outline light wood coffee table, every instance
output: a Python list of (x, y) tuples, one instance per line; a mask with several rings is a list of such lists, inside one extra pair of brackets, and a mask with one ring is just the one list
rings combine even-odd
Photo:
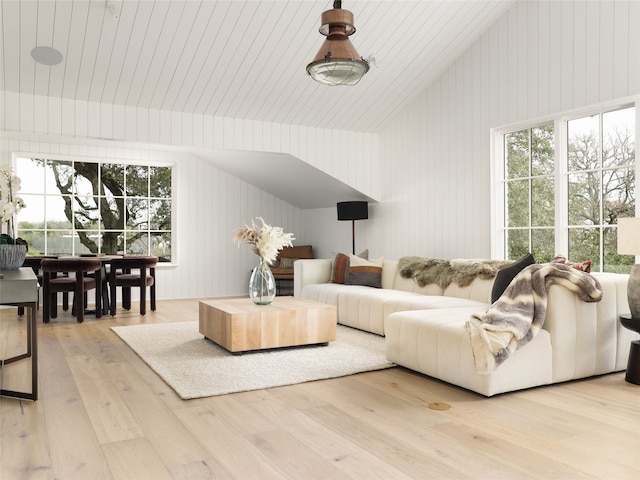
[(256, 305), (248, 298), (202, 300), (199, 304), (199, 333), (233, 353), (287, 347), (317, 344), (326, 344), (336, 339), (337, 312), (334, 306), (295, 297), (284, 296), (275, 298), (271, 305)]

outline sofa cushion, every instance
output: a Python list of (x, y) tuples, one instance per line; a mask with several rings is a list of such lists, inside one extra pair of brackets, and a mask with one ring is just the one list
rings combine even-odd
[(510, 391), (552, 383), (552, 356), (550, 335), (544, 329), (530, 342), (512, 356), (491, 375), (481, 375), (477, 373), (468, 335), (465, 325), (471, 315), (480, 313), (484, 310), (477, 307), (467, 307), (395, 312), (385, 318), (385, 346), (387, 359), (399, 365), (488, 396)]
[(345, 284), (349, 273), (349, 269), (350, 261), (349, 256), (341, 253), (332, 253), (332, 258), (330, 279), (332, 283), (341, 284)]
[(357, 285), (368, 286), (376, 288), (381, 288), (382, 268), (384, 260), (383, 257), (371, 261), (363, 259), (359, 256), (351, 255), (349, 257), (349, 272), (345, 283), (351, 285)]
[(534, 257), (532, 253), (527, 254), (514, 263), (499, 270), (497, 274), (493, 285), (491, 297), (491, 303), (493, 303), (500, 297), (517, 274), (526, 267), (535, 263)]
[(293, 269), (294, 263), (294, 262), (299, 259), (295, 258), (281, 258), (279, 264), (279, 268), (282, 269)]

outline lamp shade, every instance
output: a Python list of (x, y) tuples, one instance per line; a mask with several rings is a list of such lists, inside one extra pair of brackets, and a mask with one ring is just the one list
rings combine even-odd
[(337, 203), (337, 217), (339, 221), (348, 220), (359, 220), (368, 219), (368, 202), (364, 201), (351, 201), (347, 202), (341, 202)]
[(617, 253), (621, 255), (640, 255), (640, 218), (634, 218), (618, 218), (617, 243)]

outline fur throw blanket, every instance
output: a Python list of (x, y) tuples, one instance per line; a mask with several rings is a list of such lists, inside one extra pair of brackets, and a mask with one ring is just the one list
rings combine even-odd
[(456, 259), (449, 260), (445, 259), (435, 259), (410, 256), (400, 258), (398, 262), (398, 272), (404, 278), (412, 278), (421, 287), (434, 283), (444, 289), (451, 283), (456, 283), (462, 287), (468, 286), (477, 277), (488, 279), (494, 278), (500, 268), (513, 263), (512, 261), (494, 260)]
[(566, 265), (554, 263), (530, 265), (521, 271), (510, 284), (502, 295), (483, 316), (473, 315), (466, 325), (470, 336), (476, 369), (479, 374), (490, 374), (512, 354), (535, 337), (542, 327), (546, 314), (548, 288), (552, 285), (561, 285), (573, 292), (584, 302), (599, 302), (602, 297), (601, 285), (595, 277)]

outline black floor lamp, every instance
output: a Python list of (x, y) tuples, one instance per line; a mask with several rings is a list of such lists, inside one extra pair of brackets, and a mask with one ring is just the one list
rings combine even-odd
[(352, 252), (355, 256), (355, 220), (368, 219), (368, 202), (364, 201), (352, 201), (348, 202), (337, 202), (337, 217), (339, 221), (352, 220)]

